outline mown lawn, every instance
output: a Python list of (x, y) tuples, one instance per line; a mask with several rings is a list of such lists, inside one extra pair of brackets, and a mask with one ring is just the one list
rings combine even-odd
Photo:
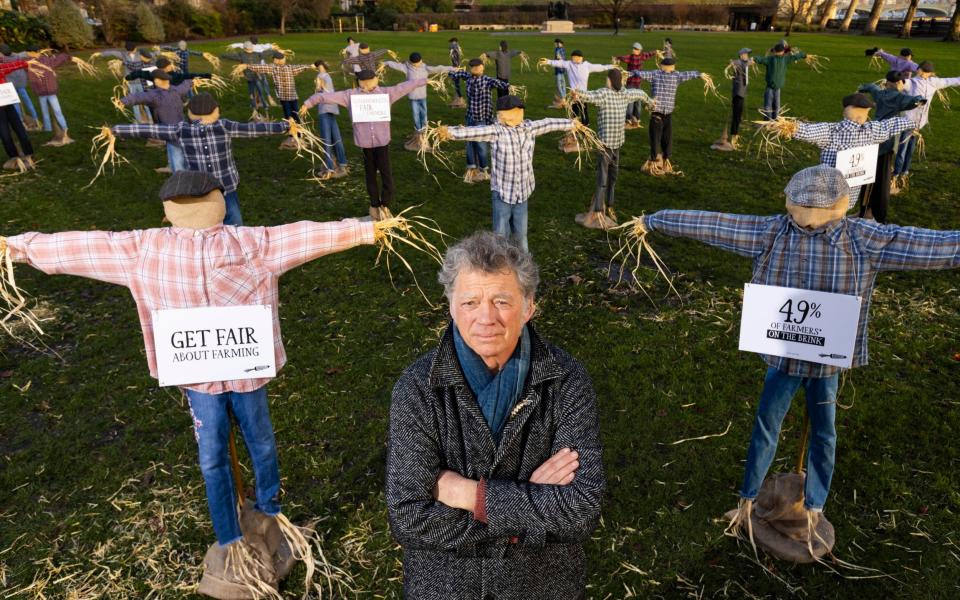
[[(752, 562), (752, 555), (723, 534), (718, 518), (734, 505), (764, 367), (760, 358), (737, 351), (741, 289), (751, 274), (748, 261), (695, 243), (654, 237), (655, 246), (675, 274), (682, 303), (649, 268), (640, 273), (653, 298), (612, 285), (606, 270), (616, 242), (573, 223), (592, 195), (593, 171), (556, 150), (556, 135), (541, 140), (536, 159), (538, 187), (531, 201), (530, 245), (542, 270), (537, 326), (546, 337), (584, 361), (597, 389), (609, 485), (602, 524), (589, 544), (589, 597), (741, 597), (945, 598), (960, 595), (960, 362), (960, 302), (956, 272), (881, 275), (872, 312), (871, 365), (847, 376), (840, 400), (838, 465), (827, 514), (837, 528), (837, 557), (877, 571), (839, 573), (763, 560), (771, 574)], [(160, 389), (147, 373), (139, 325), (130, 295), (120, 288), (71, 277), (45, 277), (21, 265), (16, 276), (50, 317), (42, 351), (0, 340), (0, 586), (15, 597), (71, 598), (188, 596), (207, 545), (212, 541), (188, 410), (176, 389)], [(400, 555), (389, 535), (383, 499), (385, 436), (391, 388), (404, 367), (435, 344), (448, 319), (433, 265), (420, 255), (409, 255), (434, 309), (416, 292), (409, 274), (395, 270), (395, 289), (383, 267), (374, 267), (375, 248), (362, 248), (316, 261), (283, 277), (281, 289), (283, 324), (289, 363), (270, 388), (288, 515), (300, 524), (315, 518), (328, 559), (354, 578), (352, 598), (400, 597)], [(0, 181), (0, 233), (159, 227), (162, 150), (127, 141), (117, 147), (133, 163), (83, 189), (95, 172), (89, 155), (91, 127), (120, 118), (108, 102), (113, 78), (80, 79), (74, 72), (63, 76), (61, 100), (77, 144), (60, 149), (41, 148), (39, 172)], [(655, 180), (638, 172), (648, 150), (646, 129), (628, 133), (618, 189), (620, 212), (638, 214), (668, 207), (773, 214), (783, 210), (782, 188), (796, 169), (816, 163), (815, 149), (795, 142), (783, 165), (767, 166), (752, 152), (718, 154), (707, 148), (721, 131), (730, 109), (693, 82), (682, 86), (675, 118), (675, 162), (685, 177)], [(243, 215), (248, 224), (277, 224), (303, 219), (328, 220), (367, 213), (362, 170), (345, 118), (340, 117), (354, 174), (320, 188), (306, 179), (310, 164), (278, 149), (279, 138), (236, 141)], [(399, 208), (416, 204), (454, 238), (490, 225), (489, 189), (435, 168), (436, 180), (399, 144), (412, 128), (408, 104), (396, 104), (393, 153)], [(892, 222), (935, 228), (960, 228), (959, 116), (937, 104), (925, 133), (928, 155), (916, 162), (911, 188), (892, 202)], [(862, 48), (879, 43), (896, 50), (898, 40), (796, 34), (793, 45), (833, 59), (821, 75), (800, 64), (791, 69), (783, 99), (793, 115), (818, 120), (837, 120), (842, 96), (881, 75), (869, 69)], [(770, 34), (673, 34), (680, 67), (710, 71), (728, 94), (721, 70), (741, 45), (762, 49), (778, 39)], [(422, 52), (428, 62), (445, 63), (447, 34), (363, 34), (371, 46)], [(572, 36), (567, 43), (599, 63), (637, 40), (656, 48), (660, 35)], [(297, 35), (282, 39), (303, 61), (334, 60), (345, 35)], [(515, 76), (529, 91), (529, 117), (548, 117), (554, 77), (534, 71)], [(934, 60), (943, 75), (960, 75), (960, 56), (955, 45), (912, 40), (916, 57)], [(777, 468), (789, 469), (794, 462), (802, 413), (799, 402), (786, 423)], [(509, 35), (510, 44), (536, 57), (549, 55), (552, 36)], [(223, 98), (225, 116), (242, 120), (250, 114), (239, 86)], [(468, 56), (496, 47), (498, 36), (461, 34)], [(457, 124), (464, 116), (431, 96), (430, 119)], [(759, 104), (763, 85), (757, 76), (748, 103), (752, 115)], [(283, 590), (291, 598), (303, 590), (296, 571)], [(672, 445), (677, 440), (724, 432), (726, 436)], [(313, 89), (309, 76), (300, 76), (301, 99)], [(450, 146), (458, 170), (462, 168), (463, 146)]]

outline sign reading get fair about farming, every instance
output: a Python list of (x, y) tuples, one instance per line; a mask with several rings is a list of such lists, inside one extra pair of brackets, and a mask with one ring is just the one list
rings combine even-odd
[(352, 94), (350, 97), (350, 112), (353, 123), (378, 122), (390, 122), (391, 118), (390, 113), (391, 105), (388, 94), (367, 94)]
[(851, 368), (860, 313), (861, 298), (857, 296), (747, 283), (745, 284), (739, 350), (802, 360), (846, 368)]
[(20, 99), (13, 83), (6, 82), (1, 84), (0, 85), (0, 106), (5, 106), (20, 103)]
[(153, 311), (153, 321), (159, 385), (165, 386), (272, 377), (276, 375), (272, 313), (269, 305), (205, 307)]
[(854, 187), (875, 182), (879, 144), (857, 147), (837, 152), (835, 167), (842, 172), (849, 186)]

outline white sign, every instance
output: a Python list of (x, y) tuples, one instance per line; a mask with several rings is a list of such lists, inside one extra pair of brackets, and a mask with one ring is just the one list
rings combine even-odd
[(879, 144), (857, 147), (837, 152), (835, 167), (842, 172), (850, 188), (875, 182)]
[(269, 305), (206, 307), (159, 310), (153, 311), (153, 320), (158, 379), (161, 386), (197, 384), (211, 382), (272, 377), (276, 375), (272, 311)]
[(5, 106), (20, 103), (20, 99), (13, 83), (8, 82), (0, 84), (0, 106)]
[(851, 367), (860, 315), (861, 298), (857, 296), (790, 288), (752, 284), (745, 285), (739, 344), (740, 350), (801, 360), (847, 368)]
[(352, 121), (356, 123), (373, 122), (391, 122), (390, 111), (391, 105), (388, 94), (373, 94), (359, 93), (350, 95), (351, 104), (350, 109)]

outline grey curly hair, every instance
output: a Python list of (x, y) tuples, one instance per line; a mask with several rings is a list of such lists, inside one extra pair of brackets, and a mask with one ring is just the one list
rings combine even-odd
[(464, 270), (491, 273), (513, 272), (516, 276), (525, 300), (534, 298), (539, 281), (538, 268), (530, 254), (508, 238), (489, 231), (479, 231), (448, 248), (438, 275), (439, 282), (443, 285), (446, 297), (451, 300), (457, 276)]

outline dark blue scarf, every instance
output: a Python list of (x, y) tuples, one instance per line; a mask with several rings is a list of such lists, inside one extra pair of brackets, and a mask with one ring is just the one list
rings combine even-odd
[(469, 385), (477, 399), (478, 404), (496, 442), (498, 445), (509, 416), (520, 396), (530, 367), (530, 338), (527, 327), (524, 326), (520, 342), (511, 357), (498, 373), (492, 374), (479, 355), (469, 348), (454, 324), (453, 330), (456, 355)]

